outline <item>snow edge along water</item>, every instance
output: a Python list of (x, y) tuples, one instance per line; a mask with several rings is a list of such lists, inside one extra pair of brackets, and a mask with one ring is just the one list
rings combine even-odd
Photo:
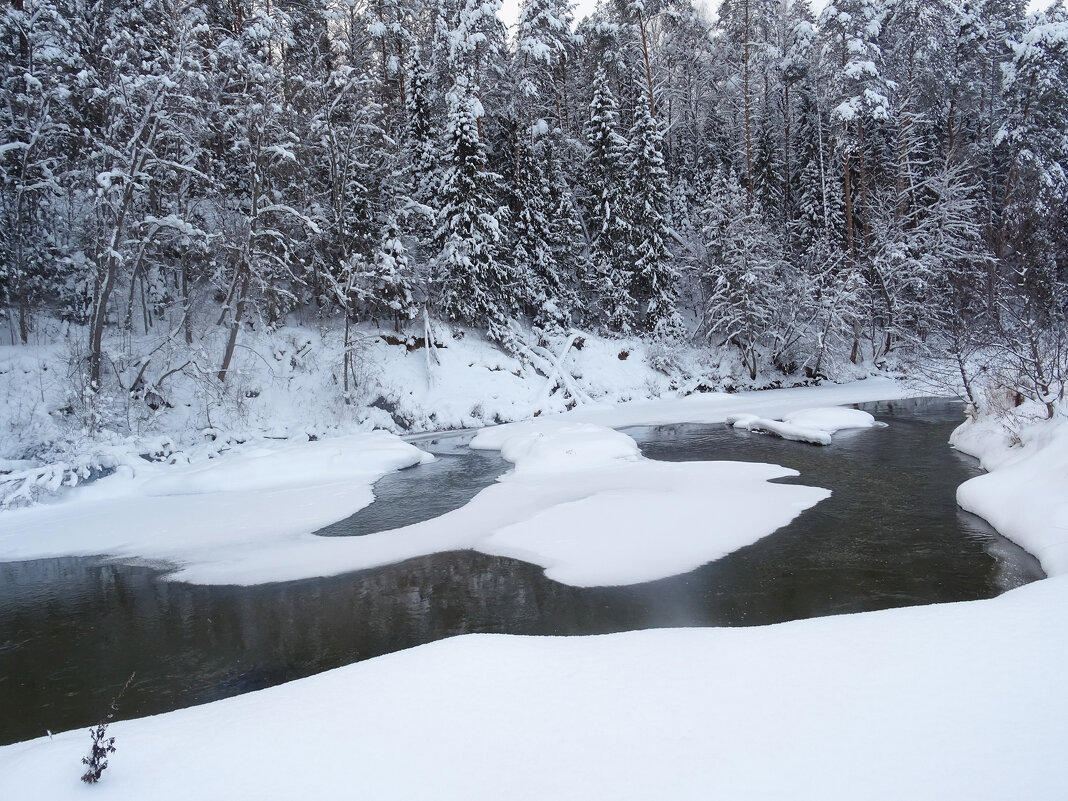
[[(524, 465), (461, 508), (434, 520), (359, 538), (321, 538), (311, 532), (371, 503), (373, 481), (388, 472), (426, 460), (426, 453), (381, 430), (308, 443), (270, 442), (201, 465), (143, 465), (74, 490), (57, 503), (0, 513), (0, 558), (8, 561), (69, 555), (105, 555), (121, 559), (151, 560), (176, 565), (172, 579), (211, 584), (251, 584), (335, 575), (437, 552), (474, 547), (498, 555), (523, 555), (548, 569), (550, 577), (580, 585), (644, 581), (690, 570), (772, 532), (826, 495), (824, 490), (767, 483), (789, 472), (773, 466), (725, 469), (712, 463), (668, 465), (641, 458), (632, 440), (609, 427), (682, 421), (719, 422), (742, 409), (753, 409), (764, 415), (781, 415), (811, 406), (847, 403), (907, 395), (907, 387), (885, 379), (873, 378), (851, 384), (732, 394), (720, 393), (594, 409), (588, 407), (551, 418), (538, 418), (538, 427), (561, 425), (589, 444), (592, 461), (578, 466), (563, 454), (575, 448), (556, 441), (550, 461), (532, 480), (530, 454), (523, 454)], [(534, 519), (561, 505), (576, 513), (569, 530), (574, 531), (589, 514), (606, 507), (607, 494), (640, 493), (647, 506), (662, 511), (673, 502), (692, 513), (717, 501), (734, 513), (720, 540), (685, 537), (673, 559), (653, 558), (651, 541), (639, 533), (647, 512), (619, 517), (620, 527), (646, 546), (622, 565), (607, 540), (575, 550), (561, 539), (539, 550), (529, 537)], [(575, 469), (592, 466), (611, 470), (582, 470), (585, 483), (574, 481)], [(497, 427), (479, 433), (482, 442), (509, 428)], [(560, 480), (545, 480), (554, 469), (570, 476)], [(759, 499), (747, 513), (739, 501)], [(708, 485), (725, 488), (710, 498)]]

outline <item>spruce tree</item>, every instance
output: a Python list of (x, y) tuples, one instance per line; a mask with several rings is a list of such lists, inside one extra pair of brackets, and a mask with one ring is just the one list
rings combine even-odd
[(630, 214), (628, 189), (627, 141), (618, 133), (618, 106), (608, 86), (605, 70), (600, 68), (596, 76), (586, 131), (587, 154), (584, 175), (591, 208), (588, 216), (593, 253), (593, 267), (600, 292), (600, 305), (606, 327), (613, 332), (628, 333), (635, 328), (636, 314), (633, 232)]
[(669, 230), (667, 221), (669, 188), (667, 171), (664, 165), (662, 132), (642, 90), (635, 111), (635, 121), (629, 133), (629, 170), (628, 181), (630, 188), (634, 261), (633, 295), (639, 307), (641, 325), (644, 330), (677, 336), (682, 332), (683, 326), (677, 310), (679, 276), (672, 266), (672, 255), (668, 247)]
[(704, 326), (710, 341), (735, 345), (751, 380), (756, 378), (764, 346), (769, 344), (775, 333), (775, 324), (784, 304), (798, 300), (791, 297), (781, 245), (764, 219), (758, 203), (750, 203), (735, 174), (719, 171), (706, 211), (707, 224), (704, 233), (709, 260), (707, 277), (709, 292), (705, 311)]
[(34, 310), (43, 302), (67, 300), (58, 238), (59, 204), (64, 195), (62, 153), (72, 134), (64, 120), (63, 51), (61, 45), (67, 34), (66, 24), (54, 3), (40, 1), (27, 7), (22, 3), (6, 5), (0, 10), (0, 128), (4, 131), (0, 154), (0, 303), (10, 306), (19, 340), (28, 342)]
[(446, 139), (446, 165), (437, 194), (437, 226), (435, 236), (437, 294), (442, 313), (450, 319), (485, 329), (493, 340), (508, 345), (513, 343), (509, 323), (518, 313), (517, 281), (502, 252), (504, 211), (494, 203), (499, 191), (499, 177), (486, 169), (485, 147), (479, 135), (478, 122), (483, 112), (475, 88), (461, 73), (448, 96), (449, 110)]

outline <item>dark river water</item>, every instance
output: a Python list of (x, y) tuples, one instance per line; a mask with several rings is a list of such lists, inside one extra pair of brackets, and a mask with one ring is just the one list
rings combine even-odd
[[(250, 587), (201, 587), (163, 580), (157, 569), (78, 557), (0, 564), (0, 744), (95, 723), (131, 673), (137, 675), (120, 703), (119, 718), (156, 713), (247, 692), (411, 646), (469, 632), (572, 635), (669, 626), (738, 626), (899, 606), (987, 598), (1043, 576), (1036, 560), (954, 504), (955, 487), (978, 472), (974, 461), (951, 450), (945, 442), (961, 415), (959, 404), (935, 399), (864, 405), (889, 428), (840, 433), (830, 447), (818, 447), (715, 426), (686, 425), (628, 430), (650, 458), (666, 460), (731, 460), (773, 462), (801, 471), (795, 482), (830, 488), (834, 495), (767, 538), (685, 575), (629, 587), (574, 588), (545, 579), (541, 567), (469, 551), (440, 554), (337, 577)], [(389, 475), (376, 485), (377, 501), (350, 519), (326, 528), (322, 534), (357, 535), (435, 516), (464, 502), (508, 467), (496, 454), (468, 452), (462, 439), (444, 437), (416, 443), (439, 454), (438, 462)]]

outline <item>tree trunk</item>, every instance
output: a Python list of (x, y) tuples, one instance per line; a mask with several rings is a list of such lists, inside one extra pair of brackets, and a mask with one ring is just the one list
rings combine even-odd
[(228, 340), (220, 370), (217, 375), (220, 382), (225, 382), (235, 348), (238, 334), (246, 303), (250, 280), (248, 265), (243, 265), (241, 279), (234, 311), (232, 315)]
[(650, 116), (655, 119), (656, 115), (653, 86), (651, 72), (651, 66), (648, 47), (646, 31), (646, 22), (644, 17), (640, 17), (638, 22), (641, 35), (645, 73), (649, 100), (649, 104)]
[(784, 200), (783, 207), (784, 221), (789, 231), (789, 224), (792, 219), (792, 197), (791, 144), (791, 129), (792, 117), (790, 107), (790, 83), (785, 83), (784, 88), (784, 174), (785, 178), (784, 187)]
[(744, 31), (745, 41), (743, 45), (743, 72), (744, 118), (746, 153), (746, 185), (749, 205), (751, 208), (755, 192), (755, 186), (752, 165), (751, 99), (749, 59), (750, 47), (750, 9), (749, 0), (744, 1)]
[(851, 258), (855, 263), (857, 255), (855, 245), (852, 191), (851, 184), (851, 158), (849, 152), (844, 153), (843, 180), (845, 223), (845, 244)]
[(182, 260), (182, 267), (180, 279), (181, 292), (184, 314), (183, 324), (184, 336), (186, 344), (191, 346), (193, 342), (192, 329), (192, 304), (189, 292), (189, 256), (187, 250), (183, 249)]
[(344, 345), (343, 368), (343, 397), (346, 405), (351, 405), (351, 401), (349, 380), (351, 367), (350, 338), (351, 324), (351, 316), (346, 309), (345, 320)]
[(102, 336), (106, 324), (107, 308), (110, 297), (115, 285), (117, 269), (114, 256), (109, 255), (103, 268), (103, 276), (98, 267), (97, 286), (94, 295), (96, 296), (90, 323), (89, 352), (89, 376), (90, 386), (93, 391), (97, 391), (100, 387), (102, 355)]

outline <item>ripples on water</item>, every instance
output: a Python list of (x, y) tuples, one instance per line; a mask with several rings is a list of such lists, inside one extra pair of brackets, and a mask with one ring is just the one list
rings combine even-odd
[[(960, 404), (923, 400), (864, 405), (890, 428), (839, 433), (832, 445), (823, 448), (715, 426), (675, 426), (629, 430), (650, 458), (674, 460), (722, 459), (771, 462), (798, 469), (802, 476), (790, 481), (829, 488), (834, 494), (770, 537), (685, 575), (629, 587), (575, 588), (548, 581), (537, 566), (469, 551), (440, 554), (338, 577), (249, 587), (203, 587), (161, 580), (157, 570), (77, 557), (0, 565), (0, 744), (94, 723), (133, 670), (138, 676), (123, 699), (120, 718), (155, 713), (251, 691), (385, 653), (464, 633), (588, 634), (654, 627), (748, 625), (906, 605), (987, 598), (1042, 576), (1036, 560), (955, 505), (955, 486), (979, 472), (974, 462), (944, 444), (960, 417)], [(359, 534), (426, 519), (461, 504), (508, 467), (497, 454), (466, 451), (463, 439), (442, 437), (417, 443), (441, 454), (438, 462), (389, 475), (375, 486), (377, 503), (320, 533)]]

